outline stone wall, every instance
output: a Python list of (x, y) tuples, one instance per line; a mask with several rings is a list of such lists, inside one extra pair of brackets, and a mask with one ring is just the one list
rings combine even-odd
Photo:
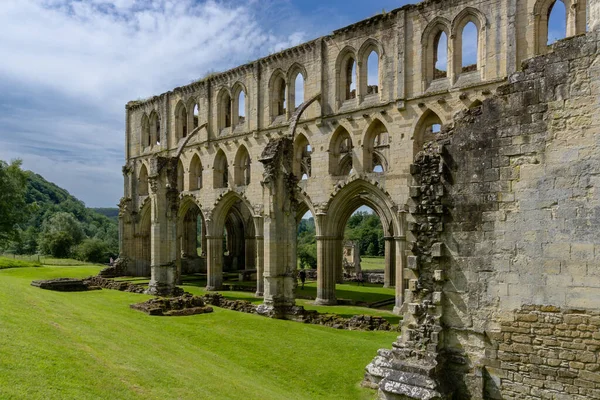
[(582, 399), (600, 399), (600, 311), (565, 310), (552, 306), (524, 306), (515, 313), (513, 320), (502, 321), (500, 331), (494, 334), (493, 338), (497, 343), (496, 369), (487, 368), (495, 372), (500, 391), (496, 391), (488, 385), (490, 391), (487, 395), (491, 398), (518, 399), (528, 396), (532, 398)]
[[(444, 209), (443, 228), (439, 236), (439, 276), (443, 281), (440, 308), (429, 313), (442, 316), (438, 360), (442, 364), (449, 391), (459, 398), (488, 399), (572, 399), (599, 398), (598, 350), (600, 295), (600, 82), (600, 35), (597, 31), (556, 43), (549, 54), (525, 61), (521, 71), (511, 76), (508, 83), (498, 88), (496, 97), (485, 101), (482, 106), (457, 115), (453, 126), (441, 133), (427, 154), (441, 157), (440, 167), (424, 174), (417, 161), (412, 169), (414, 177), (411, 195), (417, 200), (409, 218), (411, 249), (407, 265), (416, 272), (405, 298), (411, 301), (405, 311), (405, 321), (409, 321), (423, 299), (423, 288), (429, 288), (427, 261), (423, 262), (420, 249), (432, 243), (419, 226), (422, 216), (422, 189), (428, 189), (427, 180), (442, 176), (443, 191), (439, 190)], [(390, 353), (381, 352), (366, 371), (384, 372), (379, 388), (383, 398), (393, 398), (406, 384), (397, 373), (406, 370), (402, 355), (412, 338), (399, 337)], [(427, 326), (414, 318), (413, 331)], [(392, 365), (394, 373), (380, 369), (380, 365)], [(394, 379), (396, 387), (382, 385)]]

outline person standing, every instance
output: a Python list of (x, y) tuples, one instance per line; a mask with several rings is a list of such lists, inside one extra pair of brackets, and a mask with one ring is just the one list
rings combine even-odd
[(303, 269), (301, 269), (299, 273), (299, 277), (301, 282), (301, 289), (304, 289), (304, 287), (306, 279), (306, 271)]

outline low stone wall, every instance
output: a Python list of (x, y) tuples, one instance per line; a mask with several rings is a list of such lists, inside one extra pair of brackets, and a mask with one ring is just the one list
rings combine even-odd
[(144, 312), (150, 315), (159, 316), (184, 316), (208, 313), (213, 312), (213, 308), (206, 306), (203, 298), (187, 293), (179, 297), (171, 298), (157, 298), (151, 299), (145, 302), (130, 305), (131, 308), (140, 311)]
[(497, 355), (491, 364), (495, 367), (489, 367), (500, 380), (501, 395), (493, 390), (488, 391), (489, 398), (518, 399), (526, 398), (537, 399), (570, 399), (575, 400), (600, 399), (600, 312), (594, 312), (578, 310), (562, 310), (558, 307), (533, 305), (523, 307), (514, 314), (514, 321), (501, 322), (501, 331), (491, 334), (496, 341)]

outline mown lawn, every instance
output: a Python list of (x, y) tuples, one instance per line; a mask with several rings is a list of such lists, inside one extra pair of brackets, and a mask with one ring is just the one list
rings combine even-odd
[(377, 257), (361, 256), (361, 269), (364, 270), (370, 270), (379, 269), (383, 270), (385, 267), (385, 261), (384, 257)]
[(30, 261), (25, 261), (17, 259), (12, 259), (14, 258), (0, 256), (0, 269), (16, 268), (31, 267), (39, 267), (40, 265), (39, 263)]
[(369, 399), (377, 397), (374, 392), (358, 387), (366, 366), (381, 347), (389, 348), (396, 337), (396, 332), (355, 332), (277, 320), (215, 308), (215, 313), (186, 317), (152, 317), (130, 309), (129, 304), (146, 300), (150, 296), (106, 290), (77, 293), (62, 293), (47, 291), (30, 286), (31, 280), (70, 276), (79, 277), (96, 274), (99, 267), (48, 267), (7, 269), (0, 271), (0, 399), (322, 399)]

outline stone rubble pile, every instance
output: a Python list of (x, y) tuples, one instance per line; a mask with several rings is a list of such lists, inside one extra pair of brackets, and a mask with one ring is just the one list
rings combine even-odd
[(204, 298), (186, 293), (179, 297), (167, 298), (157, 298), (151, 299), (145, 302), (130, 305), (131, 308), (155, 316), (184, 316), (209, 313), (213, 312), (213, 308), (205, 305)]

